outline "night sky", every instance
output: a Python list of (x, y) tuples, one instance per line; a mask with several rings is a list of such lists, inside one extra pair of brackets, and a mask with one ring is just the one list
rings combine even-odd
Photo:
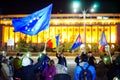
[[(1, 0), (0, 3), (0, 14), (29, 14), (41, 9), (47, 6), (52, 3), (53, 3), (53, 6), (52, 13), (56, 14), (57, 13), (71, 13), (69, 14), (73, 13), (73, 11), (71, 5), (73, 1), (78, 1), (83, 5), (81, 5), (82, 7), (80, 8), (84, 9), (88, 9), (93, 3), (96, 3), (100, 6), (98, 6), (96, 11), (94, 12), (97, 13), (120, 13), (120, 0)], [(80, 9), (77, 13), (81, 13)]]

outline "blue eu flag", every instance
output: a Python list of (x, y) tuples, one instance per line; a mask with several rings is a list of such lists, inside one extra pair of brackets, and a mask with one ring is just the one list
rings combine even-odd
[(80, 34), (79, 34), (76, 40), (73, 45), (72, 44), (71, 50), (73, 50), (80, 46), (82, 43), (81, 37)]
[(33, 36), (31, 35), (36, 35), (41, 31), (49, 28), (50, 18), (51, 18), (52, 4), (50, 4), (50, 5), (38, 11), (37, 11), (34, 13), (26, 17), (19, 19), (12, 19), (12, 24), (14, 28), (14, 32), (21, 32), (28, 35)]

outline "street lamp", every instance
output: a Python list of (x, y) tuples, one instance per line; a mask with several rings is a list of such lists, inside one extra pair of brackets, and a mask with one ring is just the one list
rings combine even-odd
[(86, 19), (86, 11), (84, 10), (82, 11), (84, 22), (84, 47), (85, 45), (84, 50), (84, 54), (86, 54), (86, 21), (85, 23)]
[[(90, 9), (90, 12), (94, 12), (97, 7), (97, 5), (95, 3), (92, 7), (92, 8), (85, 9), (83, 10), (81, 9), (83, 15), (84, 25), (84, 54), (86, 54), (86, 21), (85, 23), (86, 19), (86, 15), (88, 10)], [(74, 11), (76, 8), (74, 6), (73, 4)], [(79, 4), (79, 3), (78, 2), (78, 4)], [(76, 11), (77, 11), (78, 10), (76, 10)], [(75, 13), (76, 13), (76, 12), (75, 11)]]
[[(86, 9), (85, 11), (85, 8), (82, 12), (84, 21), (84, 46), (85, 44), (84, 50), (84, 54), (86, 54), (86, 21), (85, 23), (86, 19), (86, 16), (87, 12), (89, 9), (90, 8)], [(94, 4), (92, 8), (89, 10), (92, 12), (94, 12), (96, 7), (98, 6), (95, 4)]]
[(74, 1), (72, 4), (74, 14), (75, 13), (77, 13), (79, 9), (80, 5), (80, 1)]

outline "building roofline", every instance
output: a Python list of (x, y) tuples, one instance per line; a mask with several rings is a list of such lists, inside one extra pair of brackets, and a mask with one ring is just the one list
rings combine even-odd
[[(86, 14), (86, 16), (92, 17), (103, 16), (109, 16), (116, 17), (114, 16), (120, 17), (120, 13), (99, 13), (93, 14), (94, 13), (90, 14)], [(82, 14), (52, 14), (51, 17), (76, 17), (80, 16), (80, 17), (84, 15)], [(30, 15), (28, 14), (8, 14), (6, 15), (0, 15), (1, 18), (10, 17), (24, 17)]]

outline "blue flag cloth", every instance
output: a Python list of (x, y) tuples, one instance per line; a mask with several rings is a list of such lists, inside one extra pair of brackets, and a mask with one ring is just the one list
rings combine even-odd
[(107, 43), (106, 37), (104, 31), (102, 32), (102, 36), (100, 40), (100, 46), (104, 46), (108, 44)]
[(59, 34), (57, 37), (56, 35), (56, 46), (58, 47), (59, 46), (59, 42), (60, 36)]
[(14, 32), (22, 32), (23, 33), (31, 36), (36, 35), (41, 31), (49, 28), (50, 19), (51, 19), (52, 4), (50, 4), (50, 5), (38, 11), (37, 11), (34, 13), (26, 17), (19, 19), (12, 19), (12, 24), (14, 28)]
[(76, 40), (71, 48), (71, 50), (73, 50), (80, 46), (82, 43), (81, 37), (80, 34), (79, 34)]

